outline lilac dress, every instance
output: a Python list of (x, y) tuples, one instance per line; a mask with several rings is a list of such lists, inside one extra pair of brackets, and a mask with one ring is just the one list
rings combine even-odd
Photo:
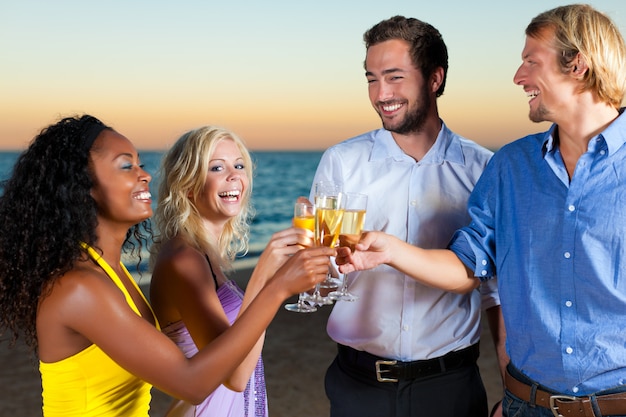
[[(235, 392), (221, 385), (200, 404), (196, 406), (195, 417), (268, 417), (268, 412), (263, 363), (260, 357), (244, 392)], [(243, 292), (234, 281), (230, 280), (216, 290), (219, 299), (231, 325), (237, 316), (242, 304)], [(175, 342), (187, 358), (195, 355), (198, 350), (182, 320), (166, 326), (162, 331)]]

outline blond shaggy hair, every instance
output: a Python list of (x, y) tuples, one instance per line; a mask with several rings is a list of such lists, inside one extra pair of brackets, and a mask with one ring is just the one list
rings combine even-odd
[[(213, 126), (205, 126), (190, 131), (181, 136), (172, 147), (163, 157), (160, 169), (160, 182), (158, 194), (158, 203), (154, 218), (157, 230), (157, 236), (152, 247), (151, 265), (153, 265), (162, 243), (176, 236), (181, 236), (191, 245), (204, 253), (216, 255), (220, 261), (220, 266), (224, 269), (230, 269), (235, 258), (239, 254), (248, 252), (249, 222), (253, 212), (250, 199), (252, 188), (253, 165), (250, 154), (242, 140), (232, 132), (224, 128)], [(218, 142), (225, 140), (233, 141), (241, 152), (244, 162), (244, 170), (250, 182), (242, 197), (242, 209), (238, 215), (228, 220), (220, 236), (208, 236), (199, 211), (189, 196), (201, 194), (208, 173), (209, 163)]]
[(573, 4), (552, 9), (540, 14), (533, 19), (526, 29), (526, 35), (535, 38), (541, 37), (546, 29), (554, 30), (553, 46), (557, 49), (559, 57), (559, 63), (563, 72), (567, 73), (571, 72), (578, 52), (585, 59), (589, 69), (585, 74), (583, 80), (582, 91), (593, 91), (601, 101), (609, 104), (616, 108), (620, 107), (623, 101), (626, 90), (626, 48), (623, 38), (614, 22), (606, 15), (585, 4)]

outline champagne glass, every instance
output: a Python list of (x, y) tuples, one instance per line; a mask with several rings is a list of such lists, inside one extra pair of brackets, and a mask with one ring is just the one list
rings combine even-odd
[[(315, 206), (309, 202), (295, 202), (294, 209), (293, 226), (296, 227), (306, 229), (315, 232)], [(316, 307), (305, 303), (308, 297), (308, 293), (300, 293), (298, 297), (298, 302), (284, 305), (285, 309), (295, 312), (301, 312), (305, 313), (318, 311)]]
[[(367, 195), (356, 193), (344, 193), (343, 196), (343, 216), (339, 233), (339, 246), (344, 247), (348, 247), (354, 252), (355, 245), (359, 242), (364, 226), (367, 201)], [(344, 274), (340, 290), (330, 292), (327, 296), (333, 300), (354, 301), (359, 297), (348, 292), (348, 285), (347, 274)]]
[[(334, 247), (338, 244), (339, 232), (343, 215), (342, 202), (342, 195), (340, 185), (330, 182), (320, 182), (315, 184), (315, 241), (318, 246)], [(317, 285), (313, 295), (309, 297), (309, 300), (319, 305), (325, 305), (332, 304), (334, 301), (327, 297), (321, 295), (320, 288), (338, 288), (338, 283), (329, 273), (325, 281)]]

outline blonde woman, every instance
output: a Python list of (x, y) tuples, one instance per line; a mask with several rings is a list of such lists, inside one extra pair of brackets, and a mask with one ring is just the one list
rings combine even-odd
[[(277, 233), (273, 236), (252, 274), (245, 295), (233, 280), (228, 279), (227, 274), (236, 255), (247, 251), (252, 183), (252, 162), (249, 153), (241, 139), (231, 132), (219, 127), (207, 126), (185, 133), (165, 155), (162, 162), (158, 204), (155, 219), (159, 234), (153, 249), (153, 274), (151, 284), (151, 301), (157, 317), (163, 326), (163, 332), (173, 340), (188, 357), (220, 337), (248, 307), (277, 269), (292, 255), (311, 243), (310, 231), (292, 228)], [(262, 335), (241, 364), (228, 375), (217, 389), (193, 410), (196, 416), (237, 416), (266, 417), (268, 411), (262, 360), (260, 356), (264, 340)]]

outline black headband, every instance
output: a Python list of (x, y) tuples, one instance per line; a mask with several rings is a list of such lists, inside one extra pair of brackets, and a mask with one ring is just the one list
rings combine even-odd
[(94, 124), (88, 128), (85, 132), (82, 139), (82, 150), (87, 154), (88, 154), (94, 142), (99, 135), (103, 130), (108, 129), (107, 125), (101, 124)]

